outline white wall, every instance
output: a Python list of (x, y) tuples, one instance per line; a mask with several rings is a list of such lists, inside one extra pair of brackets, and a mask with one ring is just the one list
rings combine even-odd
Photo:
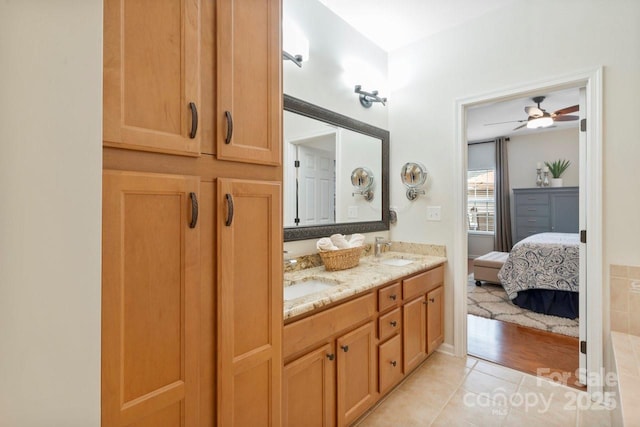
[(578, 127), (551, 132), (544, 132), (519, 136), (512, 136), (507, 145), (509, 168), (509, 178), (511, 188), (530, 188), (536, 186), (536, 167), (538, 162), (542, 163), (543, 168), (545, 160), (550, 163), (559, 159), (567, 159), (572, 163), (562, 176), (564, 186), (579, 186), (579, 142)]
[(66, 0), (54, 1), (21, 0), (0, 2), (0, 192), (2, 199), (0, 206), (0, 423), (4, 426), (98, 426), (100, 422), (100, 368), (101, 174), (102, 0)]
[[(283, 19), (291, 19), (309, 40), (310, 54), (308, 59), (300, 69), (290, 61), (283, 61), (283, 87), (284, 93), (378, 127), (387, 129), (389, 105), (394, 102), (391, 98), (386, 107), (376, 103), (369, 109), (361, 107), (358, 96), (354, 91), (355, 84), (363, 84), (363, 90), (379, 90), (382, 97), (388, 96), (387, 68), (388, 54), (316, 0), (283, 0)], [(315, 243), (317, 239), (303, 241), (285, 242), (285, 249), (293, 256), (316, 252)], [(378, 232), (366, 234), (366, 242), (372, 242), (375, 236), (389, 237), (389, 232)], [(392, 134), (391, 141), (392, 151), (394, 142)]]
[[(608, 271), (608, 264), (638, 265), (640, 257), (640, 222), (636, 219), (640, 198), (628, 192), (629, 186), (640, 181), (640, 168), (636, 167), (640, 155), (635, 114), (640, 87), (640, 2), (633, 0), (571, 0), (561, 1), (542, 0), (535, 2), (519, 2), (391, 53), (389, 74), (392, 84), (389, 124), (392, 138), (403, 143), (395, 145), (391, 153), (391, 176), (396, 176), (406, 158), (420, 158), (430, 170), (433, 178), (428, 202), (442, 206), (442, 222), (425, 222), (423, 205), (416, 204), (405, 212), (406, 221), (400, 221), (392, 231), (393, 240), (416, 240), (445, 245), (451, 250), (454, 232), (451, 212), (454, 204), (453, 182), (454, 143), (456, 136), (455, 101), (459, 99), (503, 89), (599, 66), (604, 66), (604, 181), (603, 185), (604, 231), (604, 271)], [(450, 264), (446, 276), (446, 342), (452, 344), (453, 309), (453, 286)], [(401, 186), (392, 180), (391, 204), (401, 203), (404, 196)], [(606, 331), (608, 323), (608, 311), (604, 315)], [(603, 298), (608, 301), (608, 283)]]

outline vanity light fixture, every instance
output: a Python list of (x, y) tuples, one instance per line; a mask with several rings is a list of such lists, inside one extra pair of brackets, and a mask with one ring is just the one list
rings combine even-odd
[(426, 181), (428, 174), (427, 170), (421, 163), (415, 162), (408, 162), (402, 167), (401, 174), (402, 183), (407, 187), (406, 196), (411, 201), (417, 199), (418, 195), (426, 195), (425, 190), (421, 189), (422, 186)]
[(355, 93), (360, 94), (359, 99), (362, 106), (366, 108), (370, 108), (374, 102), (379, 102), (386, 106), (387, 98), (383, 98), (378, 96), (378, 91), (376, 90), (369, 92), (364, 91), (361, 89), (361, 85), (355, 85)]
[(373, 186), (374, 182), (374, 178), (373, 174), (369, 168), (363, 167), (358, 167), (352, 171), (351, 178), (351, 182), (354, 188), (353, 196), (359, 195), (363, 196), (366, 201), (371, 201), (374, 197)]
[(282, 54), (283, 58), (283, 60), (289, 60), (299, 67), (302, 68), (303, 56), (299, 54), (293, 55), (288, 52), (283, 50)]

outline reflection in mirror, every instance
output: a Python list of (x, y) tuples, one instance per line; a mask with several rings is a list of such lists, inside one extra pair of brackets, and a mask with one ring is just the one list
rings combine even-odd
[(366, 201), (371, 201), (374, 197), (374, 176), (370, 169), (363, 167), (357, 167), (351, 174), (351, 182), (354, 188), (354, 195), (360, 195), (364, 197)]
[[(289, 96), (285, 95), (284, 104), (285, 108), (283, 128), (284, 148), (284, 229), (285, 241), (307, 239), (338, 233), (346, 234), (384, 230), (388, 230), (388, 166), (389, 132)], [(352, 173), (358, 168), (367, 169), (372, 177), (381, 177), (372, 184), (376, 197), (369, 201), (355, 190), (352, 184)]]

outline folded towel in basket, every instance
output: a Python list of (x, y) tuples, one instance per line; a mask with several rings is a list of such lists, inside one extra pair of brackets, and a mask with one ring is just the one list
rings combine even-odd
[(344, 235), (340, 234), (333, 234), (335, 235), (331, 235), (330, 239), (333, 244), (339, 249), (347, 249), (351, 247), (349, 243), (346, 239)]
[(348, 243), (349, 243), (350, 247), (356, 247), (363, 246), (365, 238), (363, 235), (359, 234), (356, 233), (351, 236)]
[(337, 250), (338, 248), (333, 243), (330, 238), (325, 237), (318, 240), (316, 246), (318, 250), (328, 251), (329, 250)]

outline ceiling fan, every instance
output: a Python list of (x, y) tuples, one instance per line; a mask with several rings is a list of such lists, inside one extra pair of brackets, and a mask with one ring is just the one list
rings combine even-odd
[(536, 106), (528, 106), (524, 109), (528, 116), (527, 119), (485, 124), (486, 125), (492, 125), (516, 122), (523, 124), (513, 129), (514, 131), (526, 127), (531, 129), (540, 128), (545, 128), (550, 126), (557, 121), (574, 121), (579, 119), (579, 116), (569, 114), (579, 111), (579, 105), (575, 105), (557, 110), (553, 113), (549, 113), (545, 110), (541, 108), (540, 104), (544, 101), (545, 96), (532, 97), (532, 101), (538, 105)]

